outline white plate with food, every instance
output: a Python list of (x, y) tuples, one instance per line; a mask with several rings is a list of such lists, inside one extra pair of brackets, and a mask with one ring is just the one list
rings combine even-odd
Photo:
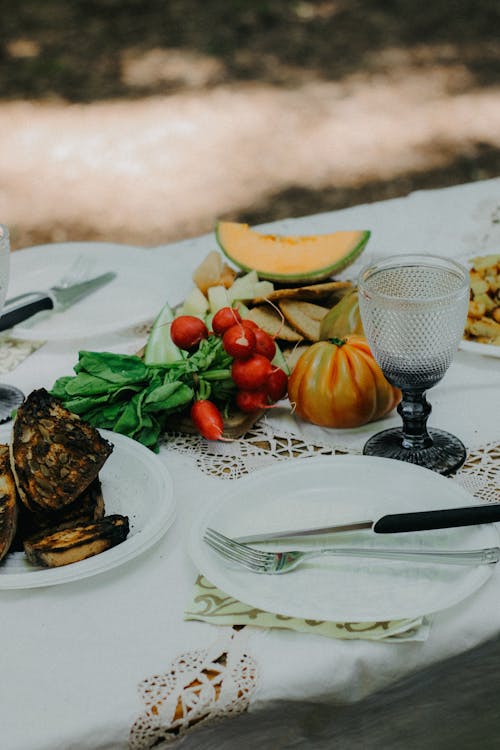
[[(21, 589), (55, 585), (87, 578), (115, 568), (140, 555), (161, 539), (175, 519), (175, 507), (172, 478), (167, 469), (156, 454), (130, 438), (105, 430), (100, 430), (102, 436), (114, 445), (113, 450), (99, 473), (106, 515), (119, 514), (128, 517), (130, 530), (126, 540), (101, 553), (80, 561), (54, 568), (36, 567), (28, 561), (23, 551), (8, 553), (0, 564), (0, 589)], [(0, 431), (0, 442), (7, 443), (10, 438), (10, 426), (1, 426)]]
[(461, 342), (459, 348), (464, 351), (490, 357), (500, 358), (500, 253), (492, 252), (461, 260), (470, 270), (471, 297), (466, 324), (466, 337)]
[(58, 283), (60, 279), (70, 272), (80, 257), (85, 268), (85, 277), (93, 277), (109, 271), (117, 273), (115, 279), (63, 311), (42, 311), (14, 327), (12, 335), (19, 339), (54, 340), (78, 339), (111, 333), (152, 320), (165, 303), (165, 276), (159, 271), (157, 262), (147, 249), (107, 243), (83, 243), (73, 242), (34, 247), (12, 253), (8, 297), (12, 297), (28, 292), (43, 291)]
[[(203, 541), (204, 530), (209, 526), (232, 538), (263, 532), (318, 527), (377, 518), (387, 513), (447, 508), (474, 504), (474, 499), (458, 483), (425, 469), (393, 460), (373, 457), (347, 455), (291, 460), (256, 472), (234, 484), (220, 501), (199, 519), (190, 539), (190, 553), (197, 568), (215, 585), (227, 594), (253, 607), (285, 616), (328, 621), (376, 621), (417, 617), (450, 607), (465, 599), (485, 583), (492, 574), (492, 565), (469, 567), (383, 560), (324, 557), (309, 561), (292, 572), (281, 575), (258, 575), (226, 562)], [(498, 546), (500, 535), (495, 524), (396, 534), (376, 534), (371, 531), (357, 531), (299, 540), (262, 543), (256, 546), (270, 550), (309, 549), (313, 546), (356, 546), (440, 550), (462, 550)]]

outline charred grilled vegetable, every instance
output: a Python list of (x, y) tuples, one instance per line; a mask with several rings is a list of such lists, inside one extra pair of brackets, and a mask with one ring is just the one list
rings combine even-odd
[(0, 560), (3, 559), (11, 547), (16, 532), (17, 518), (17, 494), (15, 482), (10, 468), (9, 453), (9, 445), (0, 445)]
[(44, 389), (39, 389), (32, 392), (18, 409), (13, 428), (11, 447), (11, 466), (21, 500), (28, 510), (34, 511), (41, 510), (56, 511), (71, 504), (90, 486), (113, 449), (112, 445), (102, 437), (96, 429), (65, 408)]
[(54, 511), (42, 510), (30, 511), (23, 504), (19, 502), (17, 530), (13, 548), (17, 550), (22, 550), (24, 540), (35, 534), (52, 532), (72, 525), (86, 523), (104, 518), (105, 512), (105, 507), (100, 480), (96, 478), (82, 494), (70, 504), (59, 510)]
[(85, 559), (100, 553), (117, 545), (125, 540), (129, 532), (129, 524), (128, 517), (119, 515), (109, 515), (99, 520), (33, 536), (24, 542), (24, 549), (29, 561), (33, 564), (49, 568), (62, 566)]

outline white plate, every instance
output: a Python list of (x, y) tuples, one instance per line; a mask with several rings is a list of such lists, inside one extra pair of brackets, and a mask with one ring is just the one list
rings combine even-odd
[[(85, 560), (57, 568), (47, 569), (30, 565), (22, 551), (10, 554), (0, 563), (0, 589), (12, 589), (31, 588), (60, 584), (93, 576), (121, 565), (136, 557), (148, 549), (162, 537), (174, 521), (175, 509), (171, 476), (156, 454), (130, 438), (102, 429), (101, 434), (115, 446), (100, 472), (106, 515), (120, 514), (129, 516), (130, 531), (126, 540), (115, 547)], [(2, 427), (0, 431), (0, 439), (4, 442), (8, 441), (11, 432)]]
[[(337, 456), (293, 460), (256, 472), (234, 484), (222, 500), (199, 520), (190, 539), (190, 552), (195, 564), (208, 579), (226, 593), (251, 606), (286, 616), (329, 621), (376, 621), (420, 616), (449, 607), (461, 601), (485, 583), (492, 573), (491, 565), (471, 567), (326, 557), (309, 562), (289, 574), (275, 576), (257, 575), (228, 564), (202, 541), (204, 529), (212, 527), (230, 536), (290, 528), (296, 528), (377, 518), (387, 513), (453, 507), (474, 504), (474, 499), (456, 483), (431, 471), (393, 460), (361, 456)], [(272, 549), (306, 549), (313, 545), (350, 545), (438, 549), (473, 549), (499, 545), (499, 532), (494, 524), (462, 528), (384, 535), (363, 531), (286, 544), (275, 542), (257, 546)]]
[(500, 358), (500, 346), (484, 344), (472, 341), (466, 340), (460, 341), (459, 349), (470, 353), (484, 356)]
[(62, 312), (44, 311), (14, 327), (13, 336), (22, 339), (55, 340), (76, 339), (110, 333), (153, 319), (165, 303), (165, 279), (147, 249), (104, 243), (78, 243), (74, 242), (34, 247), (12, 253), (8, 297), (32, 291), (42, 291), (56, 284), (64, 274), (68, 272), (77, 258), (82, 255), (88, 261), (90, 278), (108, 271), (116, 271), (117, 277), (111, 282)]

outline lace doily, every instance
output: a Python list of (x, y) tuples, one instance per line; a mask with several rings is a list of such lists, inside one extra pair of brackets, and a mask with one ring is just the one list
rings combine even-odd
[[(163, 446), (168, 450), (176, 451), (191, 456), (198, 469), (204, 473), (219, 479), (228, 480), (237, 479), (255, 470), (269, 465), (276, 461), (294, 458), (304, 458), (321, 455), (336, 455), (361, 452), (323, 445), (284, 431), (280, 434), (263, 419), (241, 438), (232, 442), (219, 442), (207, 441), (200, 436), (192, 434), (170, 433), (164, 437)], [(500, 441), (481, 446), (469, 448), (466, 462), (453, 478), (482, 502), (500, 502)]]
[(500, 502), (500, 443), (490, 443), (477, 448), (469, 449), (466, 461), (454, 478), (468, 491), (483, 502)]
[(267, 466), (278, 460), (323, 455), (347, 454), (346, 449), (334, 448), (309, 441), (298, 436), (286, 433), (278, 434), (263, 418), (242, 437), (230, 442), (220, 442), (208, 441), (197, 434), (169, 433), (164, 436), (162, 444), (167, 450), (174, 450), (191, 456), (199, 470), (211, 476), (225, 480), (238, 479), (254, 470)]
[(256, 663), (245, 651), (246, 633), (235, 628), (225, 634), (209, 649), (191, 651), (176, 658), (165, 672), (147, 678), (140, 683), (139, 692), (145, 707), (144, 713), (136, 720), (131, 729), (129, 739), (129, 750), (147, 750), (172, 741), (180, 734), (202, 721), (230, 716), (246, 710), (256, 686)]
[(5, 337), (0, 337), (0, 374), (4, 374), (13, 370), (35, 351), (43, 345), (44, 341), (23, 341), (3, 336)]

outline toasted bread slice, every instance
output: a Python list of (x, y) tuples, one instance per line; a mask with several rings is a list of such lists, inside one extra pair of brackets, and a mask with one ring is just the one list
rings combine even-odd
[(1, 444), (0, 447), (0, 560), (3, 559), (11, 547), (16, 531), (18, 514), (17, 501), (17, 492), (14, 478), (10, 468), (9, 450), (9, 446)]
[[(320, 330), (320, 320), (311, 317), (308, 313), (308, 308), (312, 304), (306, 302), (289, 299), (284, 299), (279, 302), (279, 306), (286, 320), (294, 329), (300, 333), (302, 337), (310, 341), (315, 342), (319, 340)], [(311, 307), (318, 307), (314, 305)]]
[(269, 300), (275, 303), (283, 299), (292, 299), (311, 302), (324, 305), (330, 307), (355, 286), (350, 281), (331, 281), (322, 283), (290, 288), (278, 289), (267, 295), (265, 299), (259, 298), (252, 300), (252, 304), (257, 305)]
[[(306, 315), (313, 320), (321, 322), (331, 308), (316, 304), (304, 301), (295, 301), (301, 311)], [(287, 300), (283, 300), (284, 306), (290, 302)]]
[(261, 305), (251, 309), (246, 317), (253, 321), (261, 328), (270, 335), (284, 341), (293, 342), (298, 342), (302, 340), (303, 336), (287, 324), (273, 307), (265, 305)]
[(98, 554), (119, 544), (127, 538), (129, 531), (129, 524), (128, 517), (116, 514), (105, 517), (99, 520), (83, 524), (77, 524), (67, 528), (33, 536), (24, 542), (24, 549), (29, 561), (33, 564), (45, 567), (58, 567), (76, 562)]
[(10, 454), (11, 466), (21, 500), (30, 511), (42, 509), (54, 511), (69, 505), (82, 494), (96, 477), (113, 448), (112, 444), (105, 440), (96, 429), (66, 409), (43, 388), (32, 392), (19, 408), (13, 425)]

